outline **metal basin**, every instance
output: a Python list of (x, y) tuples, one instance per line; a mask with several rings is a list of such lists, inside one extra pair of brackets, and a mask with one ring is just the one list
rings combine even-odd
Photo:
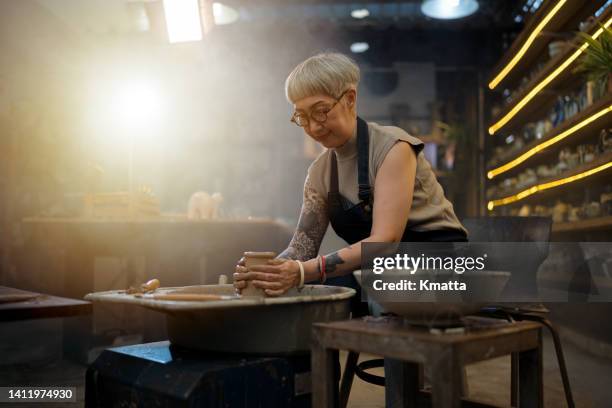
[[(207, 351), (265, 354), (282, 354), (304, 352), (310, 350), (310, 337), (312, 323), (347, 319), (350, 313), (349, 300), (356, 292), (351, 288), (317, 285), (306, 285), (299, 293), (294, 288), (282, 297), (259, 298), (243, 298), (227, 300), (203, 301), (173, 301), (139, 298), (117, 291), (101, 292), (89, 294), (85, 297), (89, 301), (134, 304), (149, 308), (166, 314), (168, 334), (171, 343), (192, 349)], [(176, 288), (159, 288), (155, 294), (172, 294), (176, 293), (234, 295), (233, 285), (201, 285)]]
[[(422, 291), (416, 290), (402, 296), (409, 297), (412, 301), (387, 300), (383, 299), (370, 300), (373, 309), (393, 313), (404, 318), (408, 322), (417, 325), (436, 327), (452, 326), (460, 324), (463, 316), (476, 313), (489, 303), (481, 301), (470, 302), (463, 299), (461, 293), (445, 291)], [(487, 299), (496, 299), (502, 292), (510, 276), (510, 272), (494, 271), (474, 271), (463, 276), (463, 280), (480, 295), (485, 294)], [(419, 270), (416, 275), (431, 276), (436, 273), (440, 277), (440, 271), (433, 271)], [(357, 270), (353, 273), (360, 285), (362, 284), (361, 271)]]

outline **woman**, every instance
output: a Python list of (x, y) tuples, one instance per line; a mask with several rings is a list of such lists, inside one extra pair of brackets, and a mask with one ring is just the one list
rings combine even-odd
[[(294, 105), (294, 113), (290, 120), (303, 129), (308, 136), (327, 148), (309, 167), (305, 183), (302, 210), (296, 230), (288, 248), (279, 255), (280, 260), (246, 270), (241, 259), (234, 274), (234, 284), (237, 290), (244, 288), (249, 280), (254, 286), (265, 289), (266, 295), (277, 296), (306, 282), (322, 282), (335, 285), (357, 287), (351, 272), (360, 268), (362, 242), (434, 241), (466, 241), (466, 231), (457, 218), (422, 151), (424, 146), (421, 141), (398, 128), (365, 122), (356, 115), (357, 89), (360, 77), (359, 69), (353, 61), (342, 54), (326, 53), (309, 58), (297, 66), (287, 78), (285, 88), (288, 101)], [(325, 256), (316, 256), (329, 222), (337, 234), (347, 242), (348, 246)]]

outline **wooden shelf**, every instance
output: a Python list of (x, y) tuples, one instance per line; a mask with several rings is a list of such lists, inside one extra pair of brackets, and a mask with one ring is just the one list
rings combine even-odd
[[(501, 155), (496, 165), (490, 167), (486, 170), (489, 171), (498, 168), (520, 156), (538, 145), (560, 134), (605, 108), (612, 105), (612, 94), (608, 94), (602, 98), (583, 110), (549, 131), (542, 139), (534, 140), (519, 150), (512, 151), (505, 154)], [(577, 130), (570, 135), (542, 152), (548, 152), (556, 147), (565, 146), (570, 142), (574, 142), (584, 136), (592, 132), (593, 128), (597, 128), (602, 129), (608, 127), (612, 124), (612, 113), (607, 113), (593, 122)], [(514, 168), (497, 176), (497, 178), (502, 177), (503, 174), (508, 174), (525, 166), (526, 163), (533, 164), (540, 152)]]
[[(507, 129), (522, 123), (533, 121), (542, 118), (537, 118), (537, 114), (541, 114), (543, 108), (554, 105), (554, 100), (558, 93), (554, 92), (546, 92), (552, 89), (570, 89), (579, 83), (580, 77), (572, 73), (575, 61), (560, 73), (537, 94), (518, 112), (503, 126), (495, 134), (499, 134), (502, 129)], [(535, 76), (524, 89), (515, 95), (512, 103), (504, 107), (502, 111), (488, 126), (492, 126), (504, 117), (531, 91), (569, 58), (584, 41), (580, 39), (576, 39), (554, 58), (549, 61)], [(592, 33), (598, 29), (600, 23), (602, 24), (612, 16), (612, 7), (608, 7), (590, 28), (589, 33)]]
[[(599, 166), (612, 161), (612, 152), (607, 153), (599, 156), (593, 161), (589, 163), (583, 164), (572, 169), (566, 171), (556, 176), (548, 177), (541, 179), (539, 179), (534, 183), (510, 190), (503, 193), (501, 197), (486, 200), (491, 201), (515, 195), (534, 186), (558, 180), (573, 176), (595, 168)], [(508, 205), (519, 203), (522, 203), (529, 198), (524, 199), (526, 200), (520, 200)], [(564, 192), (565, 188), (557, 188), (556, 191)], [(546, 190), (547, 192), (552, 191), (556, 189)], [(612, 168), (605, 171), (612, 171)], [(588, 177), (581, 180), (588, 180)]]
[(612, 229), (612, 216), (606, 216), (604, 217), (600, 217), (581, 220), (572, 222), (554, 223), (552, 227), (552, 232), (569, 232), (590, 231)]
[[(551, 36), (541, 35), (544, 33), (555, 33), (564, 30), (568, 25), (585, 19), (596, 11), (605, 4), (605, 0), (592, 0), (588, 1), (580, 0), (568, 0), (555, 15), (546, 25), (543, 30), (535, 39), (524, 55), (500, 83), (496, 87), (496, 89), (502, 89), (518, 82), (525, 72), (543, 53), (547, 52), (547, 46), (551, 40)], [(558, 1), (547, 1), (540, 8), (529, 20), (495, 68), (487, 83), (491, 82), (512, 59), (521, 48), (536, 27), (555, 6)]]

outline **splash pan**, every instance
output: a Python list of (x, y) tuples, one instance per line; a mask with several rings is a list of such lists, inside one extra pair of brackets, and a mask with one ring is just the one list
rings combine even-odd
[(356, 294), (353, 289), (341, 287), (317, 285), (307, 285), (299, 292), (295, 289), (280, 297), (260, 298), (233, 298), (234, 290), (233, 285), (201, 285), (197, 286), (166, 288), (159, 288), (154, 294), (198, 294), (228, 296), (226, 300), (188, 301), (164, 300), (142, 297), (136, 297), (123, 291), (108, 291), (89, 294), (84, 298), (93, 302), (132, 304), (155, 310), (166, 314), (169, 340), (174, 344), (188, 348), (206, 351), (265, 354), (280, 354), (304, 352), (309, 351), (311, 326), (313, 323), (348, 319), (350, 314), (349, 299)]

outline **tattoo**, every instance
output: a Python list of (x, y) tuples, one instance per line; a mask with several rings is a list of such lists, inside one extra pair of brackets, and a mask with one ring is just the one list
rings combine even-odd
[(338, 252), (335, 252), (325, 257), (326, 265), (326, 272), (331, 273), (335, 272), (337, 268), (338, 265), (346, 263), (343, 260), (340, 256)]
[(279, 258), (297, 260), (296, 254), (296, 250), (294, 248), (290, 247), (287, 248), (276, 257)]
[(304, 186), (304, 195), (302, 209), (296, 230), (288, 248), (280, 256), (290, 259), (305, 261), (316, 257), (321, 243), (326, 231), (329, 222), (327, 212), (326, 200), (314, 189), (308, 176)]

